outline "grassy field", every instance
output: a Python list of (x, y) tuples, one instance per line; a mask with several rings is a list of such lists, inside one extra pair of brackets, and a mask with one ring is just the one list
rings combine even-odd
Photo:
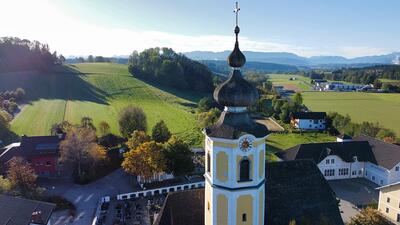
[(279, 151), (281, 150), (285, 150), (291, 147), (295, 146), (299, 144), (310, 143), (316, 143), (323, 142), (336, 141), (336, 138), (327, 134), (323, 133), (286, 133), (281, 134), (279, 133), (276, 133), (269, 135), (266, 140), (267, 148), (268, 151), (273, 152)]
[[(311, 90), (311, 88), (310, 79), (306, 77), (298, 75), (282, 74), (268, 74), (269, 78), (269, 79), (273, 84), (274, 85), (281, 85), (285, 86), (286, 89), (294, 89), (298, 91), (304, 91)], [(289, 78), (296, 78), (296, 80), (289, 80)]]
[(112, 132), (118, 134), (119, 128), (117, 120), (120, 110), (126, 106), (131, 105), (141, 107), (147, 115), (149, 131), (158, 120), (163, 119), (174, 134), (184, 135), (189, 132), (200, 132), (196, 128), (196, 120), (193, 107), (201, 96), (189, 93), (183, 93), (151, 85), (132, 77), (129, 73), (126, 65), (106, 63), (94, 63), (90, 64), (81, 64), (69, 65), (68, 72), (48, 74), (29, 73), (11, 74), (0, 74), (0, 91), (13, 90), (18, 87), (25, 88), (27, 95), (27, 103), (11, 124), (12, 130), (19, 134), (36, 135), (48, 135), (52, 124), (65, 120), (78, 124), (83, 115), (92, 117), (96, 126), (100, 121), (106, 121), (110, 124)]
[(369, 93), (357, 92), (304, 92), (303, 95), (305, 105), (313, 111), (337, 112), (344, 115), (349, 114), (354, 122), (361, 122), (365, 121), (374, 122), (378, 122), (384, 126), (394, 130), (400, 136), (400, 94)]

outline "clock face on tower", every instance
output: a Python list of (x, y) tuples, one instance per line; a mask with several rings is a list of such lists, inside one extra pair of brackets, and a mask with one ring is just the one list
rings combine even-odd
[(253, 139), (249, 137), (245, 137), (240, 140), (239, 145), (241, 151), (245, 152), (250, 151), (253, 146)]

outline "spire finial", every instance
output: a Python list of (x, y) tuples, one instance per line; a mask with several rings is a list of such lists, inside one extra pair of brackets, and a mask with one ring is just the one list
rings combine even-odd
[(233, 52), (229, 55), (228, 60), (230, 66), (234, 68), (238, 68), (242, 67), (245, 63), (246, 61), (245, 57), (239, 48), (239, 44), (238, 35), (240, 31), (240, 29), (238, 25), (238, 15), (240, 10), (238, 2), (236, 2), (236, 6), (234, 10), (234, 12), (236, 15), (236, 24), (234, 32), (236, 37), (235, 47), (234, 48)]
[(238, 26), (238, 17), (240, 9), (239, 6), (238, 2), (236, 2), (236, 6), (234, 10), (234, 12), (236, 15), (236, 26)]

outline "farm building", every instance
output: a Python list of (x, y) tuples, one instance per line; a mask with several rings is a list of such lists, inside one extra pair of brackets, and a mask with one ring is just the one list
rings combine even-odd
[(327, 116), (325, 112), (296, 112), (290, 114), (291, 125), (295, 128), (305, 130), (325, 130), (326, 128), (326, 118)]
[(378, 209), (382, 215), (383, 215), (393, 222), (400, 225), (400, 182), (395, 183), (391, 184), (378, 188), (379, 192), (379, 198)]
[(354, 84), (348, 84), (340, 82), (315, 82), (314, 85), (314, 89), (320, 91), (354, 91), (366, 89), (366, 88), (371, 87), (370, 85)]
[(351, 140), (341, 137), (337, 142), (317, 143), (301, 144), (291, 148), (280, 154), (278, 154), (280, 158), (286, 161), (288, 160), (307, 159), (314, 161), (318, 166), (321, 172), (327, 180), (345, 179), (354, 178), (365, 178), (381, 186), (400, 181), (400, 146), (384, 142), (365, 135), (361, 135)]
[(25, 159), (33, 168), (38, 176), (45, 177), (63, 176), (66, 175), (66, 170), (62, 164), (58, 163), (59, 151), (59, 144), (64, 138), (64, 136), (22, 136), (21, 142), (12, 144), (7, 146), (0, 150), (0, 163), (2, 166), (1, 173), (5, 173), (7, 169), (7, 163), (14, 157), (21, 157)]

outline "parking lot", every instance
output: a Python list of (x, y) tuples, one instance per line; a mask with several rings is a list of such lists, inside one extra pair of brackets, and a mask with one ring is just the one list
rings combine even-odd
[(361, 178), (355, 179), (349, 179), (328, 181), (332, 189), (340, 200), (340, 208), (342, 217), (345, 223), (349, 222), (350, 218), (358, 214), (361, 207), (371, 204), (377, 203), (379, 199), (379, 191), (375, 190), (378, 186), (374, 183), (368, 180)]

